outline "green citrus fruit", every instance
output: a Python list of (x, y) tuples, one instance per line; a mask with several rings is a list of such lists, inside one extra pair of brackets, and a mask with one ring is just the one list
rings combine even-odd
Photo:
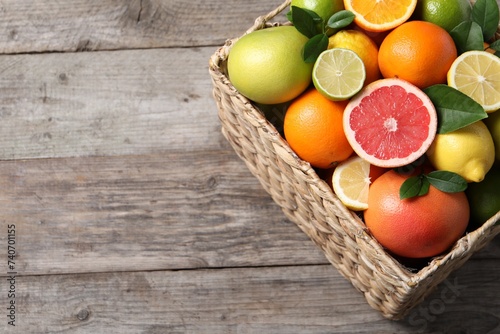
[(313, 64), (304, 62), (302, 55), (303, 48), (308, 39), (292, 26), (278, 26), (252, 32), (238, 39), (229, 52), (227, 68), (230, 81), (239, 92), (254, 102), (265, 104), (276, 104), (290, 101), (302, 93), (311, 83)]
[(489, 116), (484, 122), (487, 126), (492, 136), (495, 147), (495, 153), (496, 161), (500, 163), (500, 111), (496, 111), (487, 115)]
[(419, 0), (413, 15), (415, 19), (426, 21), (436, 24), (443, 28), (449, 32), (456, 26), (463, 21), (470, 19), (471, 11), (471, 5), (469, 0)]
[(500, 210), (500, 165), (497, 164), (488, 172), (482, 182), (469, 184), (466, 193), (467, 197), (468, 197), (471, 209), (471, 224), (477, 228)]
[(307, 9), (313, 11), (317, 14), (322, 18), (325, 26), (331, 16), (337, 12), (344, 9), (343, 0), (291, 0), (291, 6), (295, 6), (300, 8)]

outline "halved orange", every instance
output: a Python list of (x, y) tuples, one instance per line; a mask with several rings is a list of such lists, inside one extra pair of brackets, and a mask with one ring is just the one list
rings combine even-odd
[(417, 0), (379, 0), (375, 1), (359, 0), (344, 0), (345, 9), (352, 11), (355, 15), (354, 22), (360, 27), (368, 31), (377, 32), (387, 31), (396, 27), (408, 20), (417, 6)]

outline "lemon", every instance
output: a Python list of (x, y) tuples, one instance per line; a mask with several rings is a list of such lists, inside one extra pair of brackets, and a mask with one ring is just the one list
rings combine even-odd
[(302, 57), (302, 51), (308, 39), (292, 26), (278, 26), (255, 31), (245, 35), (235, 42), (229, 53), (227, 68), (230, 81), (239, 92), (254, 102), (265, 104), (277, 104), (289, 101), (301, 94), (311, 84), (311, 75), (313, 64), (305, 63)]
[(447, 74), (448, 85), (467, 95), (473, 99), (483, 107), (485, 111), (489, 113), (495, 111), (500, 108), (500, 58), (486, 51), (467, 51), (454, 60)]
[(469, 0), (419, 0), (415, 9), (413, 16), (416, 19), (433, 23), (443, 28), (449, 32), (460, 23), (470, 19), (471, 13), (471, 5)]
[(445, 134), (437, 134), (433, 142), (427, 152), (427, 155), (431, 163), (436, 169), (454, 172), (460, 175), (468, 182), (479, 182), (483, 180), (486, 174), (491, 168), (494, 162), (495, 156), (495, 150), (493, 140), (485, 124), (480, 120), (462, 128)]
[(312, 76), (314, 85), (319, 92), (327, 98), (334, 101), (347, 100), (362, 89), (366, 76), (365, 68), (362, 59), (353, 51), (348, 49), (338, 48), (333, 48), (322, 52), (314, 64)]
[(370, 175), (370, 163), (363, 159), (357, 156), (352, 157), (339, 163), (335, 169), (332, 176), (332, 186), (335, 193), (342, 203), (348, 208), (355, 211), (360, 211), (368, 208), (368, 201), (369, 185), (371, 184)]
[(498, 112), (490, 113), (489, 116), (484, 122), (488, 128), (492, 136), (495, 147), (496, 153), (495, 152), (496, 161), (500, 163), (500, 111), (496, 111)]
[[(290, 7), (295, 6), (300, 8), (309, 10), (313, 11), (320, 16), (323, 20), (323, 24), (326, 25), (330, 17), (337, 12), (344, 9), (343, 0), (292, 0)], [(320, 27), (319, 32), (322, 32), (322, 27)]]
[(381, 76), (378, 64), (378, 48), (374, 41), (369, 36), (362, 32), (357, 30), (341, 30), (330, 37), (328, 48), (345, 48), (353, 51), (362, 59), (366, 72), (366, 77), (364, 85), (366, 85), (376, 80), (381, 78)]
[(466, 192), (470, 205), (471, 222), (476, 229), (500, 210), (500, 165), (495, 165), (485, 176), (484, 180), (478, 183), (473, 183), (468, 186)]

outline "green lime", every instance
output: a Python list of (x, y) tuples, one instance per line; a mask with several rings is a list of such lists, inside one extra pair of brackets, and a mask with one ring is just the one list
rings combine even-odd
[(366, 76), (366, 72), (364, 64), (361, 58), (353, 51), (349, 49), (339, 48), (333, 48), (322, 52), (316, 61), (314, 65), (312, 76), (314, 85), (319, 92), (327, 98), (334, 101), (347, 100), (361, 90), (363, 87)]
[(488, 128), (492, 136), (495, 147), (495, 157), (497, 162), (500, 162), (500, 111), (496, 111), (488, 114), (488, 117), (484, 122)]
[(436, 24), (449, 32), (460, 23), (470, 19), (471, 11), (471, 5), (469, 0), (419, 0), (413, 15), (415, 19), (426, 21)]
[(311, 84), (311, 75), (313, 64), (305, 63), (302, 57), (302, 51), (308, 39), (292, 26), (278, 26), (255, 31), (243, 36), (234, 44), (229, 53), (227, 68), (230, 81), (239, 92), (254, 102), (265, 104), (277, 104), (289, 101), (301, 94)]
[(500, 165), (496, 163), (486, 175), (483, 181), (476, 183), (469, 183), (466, 192), (470, 205), (471, 223), (474, 227), (478, 227), (490, 218), (500, 210)]
[[(324, 25), (326, 25), (330, 17), (337, 12), (344, 9), (343, 0), (291, 0), (291, 7), (294, 6), (305, 9), (313, 11), (320, 16), (323, 20)], [(321, 27), (319, 27), (319, 32), (321, 32)]]

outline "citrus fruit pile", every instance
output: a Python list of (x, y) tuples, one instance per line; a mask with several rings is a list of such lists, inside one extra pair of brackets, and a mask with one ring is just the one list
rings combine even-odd
[(277, 127), (298, 157), (317, 169), (319, 175), (328, 175), (327, 182), (341, 202), (349, 209), (360, 212), (369, 231), (390, 253), (402, 258), (426, 258), (439, 255), (450, 249), (473, 222), (476, 229), (500, 210), (500, 41), (496, 41), (500, 18), (500, 10), (496, 0), (442, 0), (361, 1), (357, 0), (292, 0), (287, 16), (292, 25), (278, 25), (248, 33), (234, 43), (229, 54), (227, 68), (229, 78), (236, 90), (267, 112), (279, 105), (284, 114), (276, 114), (271, 121)]

